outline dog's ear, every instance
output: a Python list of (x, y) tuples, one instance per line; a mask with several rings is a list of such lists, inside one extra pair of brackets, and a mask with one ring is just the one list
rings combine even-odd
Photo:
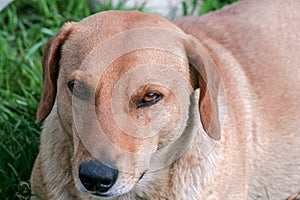
[(42, 66), (43, 86), (41, 98), (36, 116), (36, 122), (39, 123), (43, 121), (48, 115), (51, 111), (55, 101), (57, 87), (57, 83), (56, 83), (58, 75), (59, 67), (60, 54), (61, 48), (63, 44), (67, 39), (71, 32), (73, 28), (74, 23), (66, 23), (59, 31), (58, 33), (47, 42), (45, 47), (42, 59)]
[(196, 39), (191, 36), (189, 36), (184, 45), (189, 62), (191, 71), (196, 78), (197, 84), (197, 88), (200, 88), (199, 109), (200, 114), (201, 122), (205, 131), (211, 138), (215, 140), (219, 140), (221, 136), (221, 131), (219, 115), (218, 100), (218, 95), (220, 87), (220, 78), (218, 74), (215, 61), (212, 55), (207, 48)]

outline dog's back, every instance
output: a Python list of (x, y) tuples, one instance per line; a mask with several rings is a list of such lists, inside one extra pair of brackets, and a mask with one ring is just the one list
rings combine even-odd
[[(265, 193), (271, 195), (271, 199), (278, 199), (278, 194), (289, 191), (299, 189), (300, 179), (299, 171), (300, 163), (300, 148), (298, 144), (300, 140), (300, 61), (300, 1), (289, 0), (259, 1), (251, 0), (238, 2), (219, 11), (210, 13), (202, 17), (189, 17), (176, 20), (175, 24), (184, 30), (187, 34), (191, 34), (207, 46), (218, 57), (220, 74), (225, 75), (222, 71), (231, 71), (230, 75), (243, 77), (251, 94), (245, 94), (251, 101), (254, 112), (251, 120), (254, 121), (251, 133), (239, 133), (242, 134), (249, 134), (249, 140), (247, 144), (249, 161), (249, 200), (257, 197), (258, 190), (263, 197)], [(233, 63), (228, 63), (228, 59), (232, 56), (242, 71), (237, 70)], [(233, 83), (234, 87), (239, 87), (240, 82)], [(224, 75), (224, 79), (229, 78)]]

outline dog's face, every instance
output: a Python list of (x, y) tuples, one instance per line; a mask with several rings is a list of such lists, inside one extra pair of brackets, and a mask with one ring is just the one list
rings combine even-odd
[[(162, 177), (152, 176), (144, 180), (146, 175), (166, 167), (179, 157), (189, 145), (193, 135), (189, 133), (191, 124), (191, 98), (194, 91), (197, 87), (203, 86), (202, 95), (199, 103), (200, 113), (203, 109), (202, 121), (203, 127), (208, 130), (212, 123), (210, 119), (214, 111), (211, 107), (210, 96), (203, 77), (195, 69), (191, 69), (182, 32), (174, 25), (160, 18), (135, 12), (108, 12), (90, 17), (79, 23), (67, 23), (54, 38), (48, 43), (43, 57), (44, 83), (43, 94), (38, 114), (38, 121), (42, 121), (49, 113), (56, 97), (58, 115), (62, 125), (73, 142), (73, 155), (72, 166), (74, 182), (79, 190), (89, 195), (97, 197), (111, 197), (124, 194), (141, 185), (156, 181)], [(182, 137), (188, 135), (191, 137)]]

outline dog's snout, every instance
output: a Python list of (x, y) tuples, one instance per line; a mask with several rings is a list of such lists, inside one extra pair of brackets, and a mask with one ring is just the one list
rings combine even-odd
[(115, 183), (118, 177), (118, 170), (110, 167), (96, 160), (92, 160), (81, 163), (79, 169), (79, 177), (84, 187), (88, 190), (94, 192), (103, 193), (108, 191)]

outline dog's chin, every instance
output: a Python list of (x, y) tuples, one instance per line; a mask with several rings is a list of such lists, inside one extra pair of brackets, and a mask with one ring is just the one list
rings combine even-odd
[(130, 189), (121, 191), (116, 191), (118, 192), (113, 191), (105, 193), (89, 192), (85, 194), (87, 194), (95, 199), (113, 199), (117, 197), (125, 195), (129, 192), (133, 190), (133, 188)]
[(119, 196), (121, 195), (107, 194), (96, 193), (98, 192), (94, 193), (88, 193), (88, 195), (92, 197), (94, 199), (108, 199), (106, 200), (112, 199), (118, 196)]
[(106, 200), (113, 199), (117, 197), (125, 195), (134, 189), (132, 188), (124, 188), (124, 187), (120, 189), (116, 188), (115, 191), (113, 188), (112, 190), (105, 193), (94, 192), (88, 191), (82, 188), (76, 188), (80, 191), (86, 195), (93, 198), (94, 199), (104, 199)]

